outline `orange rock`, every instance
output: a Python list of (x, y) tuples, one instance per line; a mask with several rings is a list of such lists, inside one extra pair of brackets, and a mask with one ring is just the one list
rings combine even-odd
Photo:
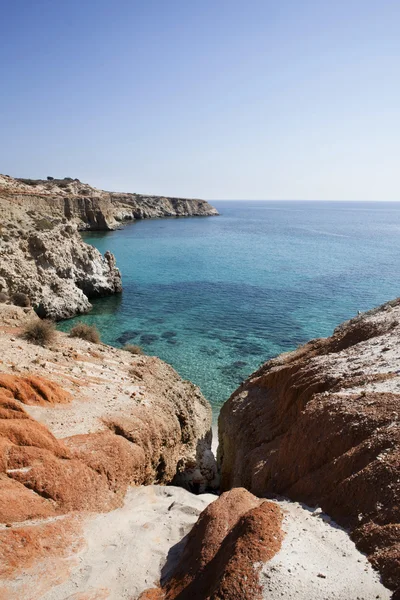
[(27, 405), (42, 405), (63, 403), (71, 401), (70, 394), (54, 383), (41, 377), (30, 375), (24, 377), (20, 377), (8, 374), (0, 373), (0, 390), (8, 390), (12, 395), (16, 399)]
[(146, 590), (139, 600), (191, 600), (198, 598), (204, 600), (256, 600), (262, 597), (259, 581), (259, 572), (263, 563), (271, 559), (280, 549), (283, 535), (281, 530), (282, 516), (281, 510), (276, 504), (257, 498), (242, 488), (237, 488), (223, 494), (206, 508), (189, 534), (182, 556), (171, 577), (158, 589)]
[[(70, 554), (71, 550), (78, 548), (81, 542), (80, 533), (80, 518), (75, 516), (36, 525), (17, 527), (0, 531), (0, 555), (2, 559), (0, 563), (0, 577), (7, 579), (30, 568), (37, 561), (45, 559), (51, 556), (62, 556), (66, 554)], [(75, 548), (70, 548), (73, 543)]]

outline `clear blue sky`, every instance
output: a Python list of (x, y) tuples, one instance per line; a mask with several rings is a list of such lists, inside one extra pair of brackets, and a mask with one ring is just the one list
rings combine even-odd
[(24, 177), (71, 176), (107, 189), (222, 199), (355, 199), (400, 200), (400, 2), (396, 0), (267, 0), (261, 1), (179, 0), (2, 0), (0, 23), (0, 111), (1, 117), (0, 172)]

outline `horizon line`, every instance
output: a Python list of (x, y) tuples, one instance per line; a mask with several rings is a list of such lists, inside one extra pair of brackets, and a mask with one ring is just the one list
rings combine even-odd
[(263, 199), (259, 198), (255, 199), (222, 198), (216, 199), (218, 198), (209, 199), (211, 198), (202, 198), (208, 202), (223, 202), (227, 201), (236, 202), (385, 202), (396, 203), (400, 202), (400, 199), (395, 200), (375, 199), (312, 199), (289, 198), (281, 199)]

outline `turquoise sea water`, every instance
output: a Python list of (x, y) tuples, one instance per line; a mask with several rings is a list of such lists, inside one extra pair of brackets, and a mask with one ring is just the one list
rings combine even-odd
[[(222, 214), (218, 217), (151, 220), (138, 221), (118, 231), (103, 234), (87, 233), (83, 238), (103, 252), (108, 249), (115, 254), (123, 276), (123, 295), (96, 300), (92, 313), (78, 319), (98, 326), (105, 342), (118, 346), (127, 342), (141, 345), (147, 354), (157, 355), (174, 366), (181, 376), (198, 384), (217, 412), (219, 407), (243, 379), (270, 357), (293, 348), (311, 338), (329, 335), (338, 323), (400, 294), (398, 271), (400, 252), (400, 203), (288, 202), (213, 202)], [(77, 319), (60, 324), (61, 329), (68, 330)]]

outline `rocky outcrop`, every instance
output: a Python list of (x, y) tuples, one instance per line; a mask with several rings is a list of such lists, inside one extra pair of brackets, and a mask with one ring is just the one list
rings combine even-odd
[(350, 321), (336, 329), (331, 338), (314, 340), (295, 351), (269, 361), (244, 382), (223, 407), (219, 419), (219, 460), (222, 490), (242, 485), (256, 495), (279, 494), (314, 506), (318, 505), (341, 524), (351, 529), (353, 538), (360, 549), (367, 553), (372, 564), (379, 569), (386, 584), (393, 589), (400, 585), (400, 517), (398, 500), (400, 496), (400, 430), (399, 423), (400, 401), (400, 300), (396, 300)]
[(91, 307), (89, 299), (122, 291), (121, 277), (114, 258), (109, 252), (103, 257), (95, 248), (84, 243), (75, 225), (65, 225), (59, 224), (45, 231), (29, 230), (21, 230), (17, 236), (7, 234), (0, 237), (0, 291), (10, 297), (17, 293), (24, 293), (35, 307), (40, 316), (57, 320), (71, 317), (77, 314), (88, 312)]
[(106, 513), (69, 513), (55, 518), (34, 520), (4, 528), (0, 527), (0, 597), (5, 600), (16, 598), (20, 600), (135, 600), (154, 581), (159, 578), (161, 561), (166, 557), (171, 547), (179, 543), (183, 535), (187, 534), (202, 511), (216, 497), (209, 494), (194, 495), (181, 488), (151, 485), (129, 488), (121, 507)]
[(150, 600), (156, 598), (168, 600), (187, 600), (195, 598), (205, 600), (262, 599), (262, 591), (259, 576), (262, 564), (270, 559), (280, 549), (282, 538), (281, 526), (282, 516), (281, 510), (276, 504), (256, 498), (244, 489), (238, 488), (224, 494), (206, 508), (189, 534), (180, 560), (173, 573), (160, 589), (147, 590), (139, 600)]
[(135, 219), (169, 216), (202, 216), (218, 214), (216, 210), (204, 201), (123, 194), (102, 191), (73, 179), (48, 181), (34, 180), (18, 180), (0, 174), (0, 294), (6, 299), (16, 293), (24, 293), (36, 308), (40, 316), (58, 320), (87, 312), (92, 308), (89, 299), (122, 291), (121, 276), (111, 253), (107, 252), (102, 256), (97, 250), (83, 242), (78, 231), (83, 229), (98, 230), (111, 230), (119, 226), (121, 222)]
[[(211, 408), (196, 387), (180, 378), (173, 369), (155, 357), (138, 356), (100, 344), (95, 344), (59, 333), (51, 349), (33, 345), (22, 338), (22, 330), (25, 323), (38, 318), (33, 311), (3, 304), (0, 308), (0, 502), (0, 594), (12, 593), (19, 598), (40, 598), (36, 585), (47, 585), (46, 592), (67, 580), (70, 566), (76, 563), (75, 553), (83, 546), (88, 525), (93, 519), (93, 513), (123, 510), (131, 490), (138, 485), (169, 484), (176, 478), (189, 489), (193, 486), (200, 491), (217, 486), (215, 461), (211, 452)], [(48, 565), (50, 574), (41, 577), (43, 563)], [(177, 541), (182, 527), (176, 524), (174, 531)], [(99, 528), (97, 524), (93, 539), (98, 540)], [(136, 516), (128, 515), (133, 524)], [(185, 522), (180, 512), (179, 523)]]
[(237, 488), (224, 493), (204, 510), (190, 533), (172, 548), (163, 567), (159, 585), (144, 591), (138, 600), (184, 600), (194, 598), (205, 600), (279, 600), (283, 598), (303, 600), (321, 600), (321, 598), (355, 600), (376, 598), (387, 599), (392, 595), (378, 580), (378, 576), (361, 553), (357, 552), (347, 533), (331, 521), (329, 517), (319, 510), (313, 512), (296, 503), (282, 500), (269, 501), (257, 498), (242, 488)]
[[(108, 459), (118, 461), (120, 476), (124, 470), (121, 452), (125, 453), (131, 480), (137, 484), (170, 483), (177, 476), (185, 487), (191, 487), (193, 478), (202, 490), (216, 484), (216, 466), (211, 450), (211, 407), (196, 386), (181, 379), (171, 367), (157, 358), (137, 355), (100, 344), (95, 344), (59, 333), (51, 348), (39, 347), (25, 341), (22, 337), (20, 322), (26, 323), (28, 310), (0, 304), (0, 315), (4, 331), (0, 339), (0, 354), (9, 359), (0, 364), (0, 389), (11, 402), (11, 410), (18, 403), (18, 413), (13, 412), (7, 417), (6, 426), (15, 418), (24, 419), (32, 433), (47, 428), (46, 438), (54, 436), (57, 443), (55, 457), (49, 457), (54, 465), (59, 455), (77, 458), (85, 463), (89, 460), (91, 469), (97, 473), (107, 473), (107, 485), (111, 484), (114, 478), (112, 465), (106, 467)], [(39, 458), (27, 476), (31, 481), (36, 468), (42, 471)], [(31, 309), (29, 316), (31, 320), (39, 320)], [(70, 489), (64, 491), (69, 495), (74, 485), (71, 481)], [(114, 500), (117, 493), (113, 487)]]
[(99, 600), (184, 598), (244, 600), (278, 600), (284, 595), (305, 600), (325, 598), (389, 598), (389, 592), (383, 588), (361, 554), (356, 551), (347, 534), (319, 510), (312, 512), (292, 503), (257, 498), (244, 489), (233, 489), (219, 497), (209, 494), (195, 495), (181, 488), (164, 485), (173, 481), (200, 492), (217, 487), (216, 466), (211, 451), (211, 408), (194, 385), (181, 380), (173, 369), (155, 357), (146, 357), (58, 333), (49, 349), (29, 343), (23, 337), (23, 328), (37, 317), (32, 310), (0, 303), (0, 597), (28, 600), (69, 598)]

